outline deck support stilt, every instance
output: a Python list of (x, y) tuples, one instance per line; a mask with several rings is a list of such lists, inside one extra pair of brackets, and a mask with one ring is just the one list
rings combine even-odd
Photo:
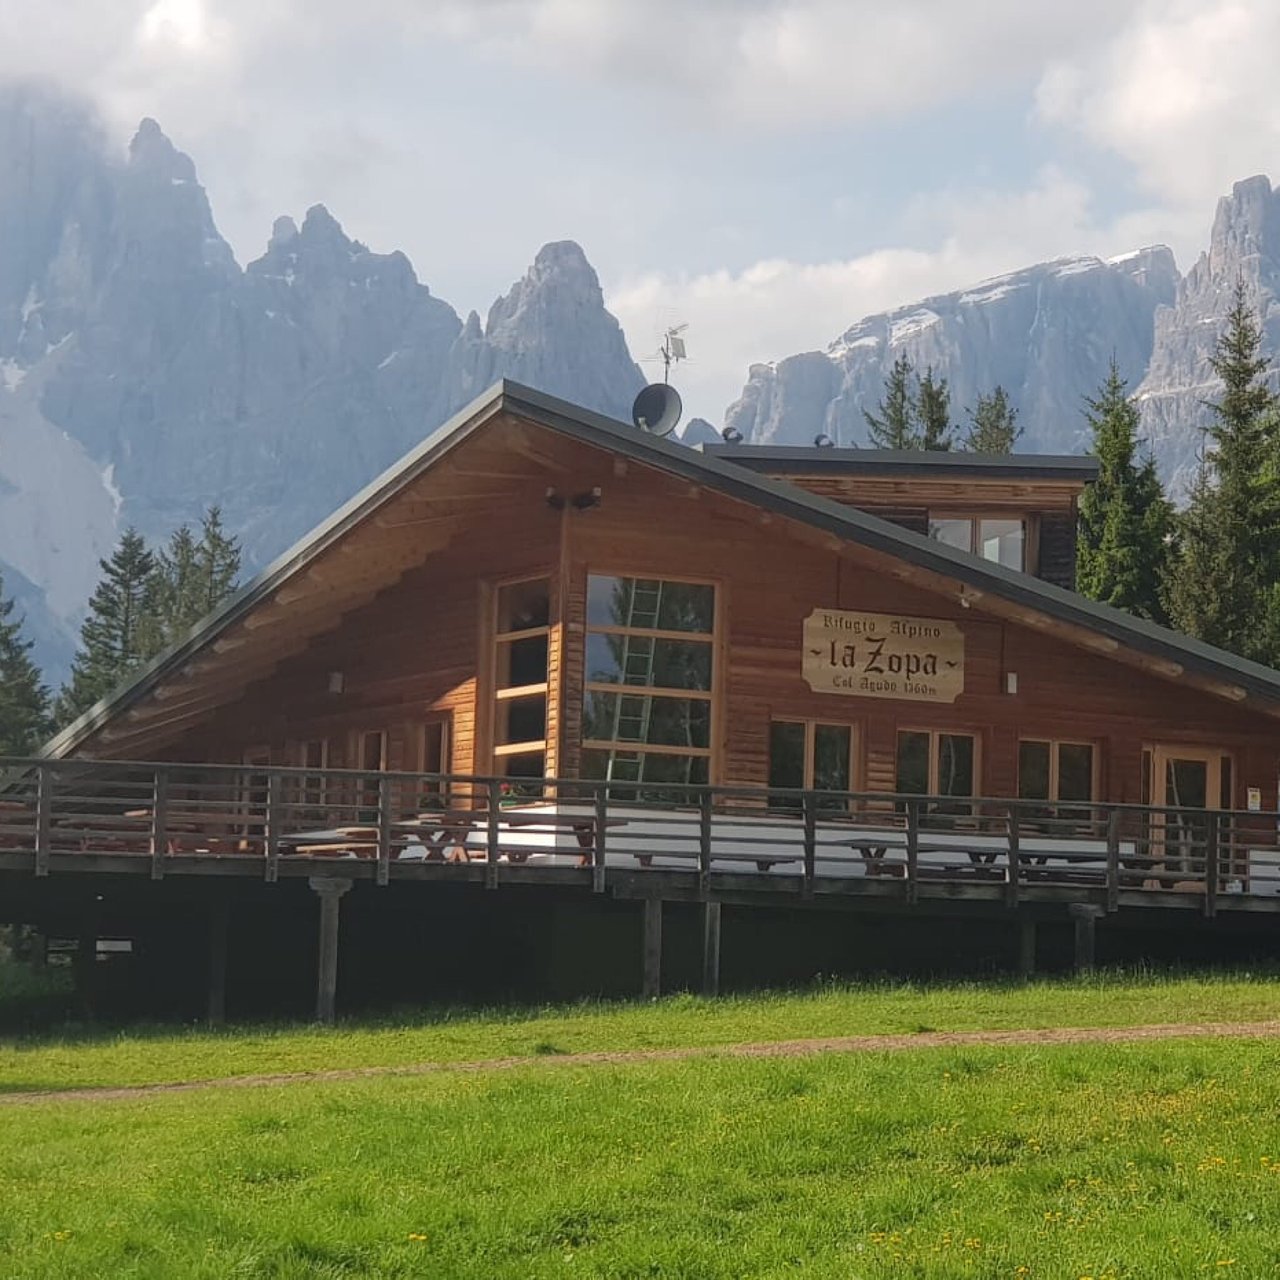
[(1103, 908), (1089, 903), (1075, 903), (1068, 906), (1068, 912), (1074, 923), (1074, 969), (1077, 974), (1091, 973), (1095, 965), (1096, 951), (1096, 921), (1103, 913)]
[(703, 904), (703, 960), (702, 991), (704, 995), (714, 996), (719, 995), (720, 969), (721, 903), (717, 901), (708, 901)]
[(211, 1026), (221, 1026), (226, 1020), (226, 980), (229, 924), (229, 904), (225, 901), (216, 901), (211, 905), (209, 917), (208, 954), (208, 983), (206, 1013), (207, 1022)]
[(339, 931), (339, 909), (341, 897), (352, 888), (353, 881), (347, 878), (324, 876), (311, 876), (308, 883), (320, 899), (319, 939), (316, 1021), (329, 1026), (335, 1021)]
[(642, 996), (647, 999), (657, 998), (661, 991), (662, 942), (662, 927), (663, 905), (661, 898), (646, 897), (643, 904), (643, 963)]
[(1028, 979), (1034, 975), (1036, 967), (1037, 937), (1037, 924), (1034, 918), (1023, 918), (1019, 923), (1019, 945), (1017, 970), (1019, 978)]

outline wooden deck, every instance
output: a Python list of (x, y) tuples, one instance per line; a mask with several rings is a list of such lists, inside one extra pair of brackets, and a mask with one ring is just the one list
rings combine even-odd
[(1015, 909), (1022, 903), (1080, 904), (1106, 912), (1146, 907), (1191, 909), (1205, 914), (1280, 911), (1280, 815), (1105, 804), (1058, 806), (1007, 799), (820, 792), (547, 780), (512, 792), (508, 781), (486, 777), (127, 762), (8, 760), (0, 763), (0, 872), (41, 878), (84, 875), (253, 877), (268, 881), (321, 875), (388, 886), (406, 882), (476, 881), (496, 890), (505, 884), (578, 885), (621, 897), (714, 898), (763, 904), (864, 899), (868, 905), (971, 901)]

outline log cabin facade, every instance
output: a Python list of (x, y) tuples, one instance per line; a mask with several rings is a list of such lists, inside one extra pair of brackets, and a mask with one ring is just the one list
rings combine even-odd
[[(187, 639), (49, 743), (45, 759), (288, 768), (321, 778), (340, 772), (499, 780), (505, 796), (537, 803), (555, 794), (554, 780), (604, 785), (600, 800), (686, 807), (698, 787), (752, 795), (762, 812), (795, 813), (803, 792), (821, 815), (923, 812), (975, 830), (987, 798), (1002, 798), (1045, 823), (1132, 806), (1234, 814), (1237, 852), (1213, 872), (1214, 886), (1249, 887), (1248, 845), (1276, 843), (1280, 674), (1086, 600), (1071, 591), (1077, 497), (1093, 473), (1089, 460), (896, 455), (854, 450), (687, 449), (510, 383), (497, 385), (256, 579)], [(1010, 837), (1007, 904), (1020, 900), (1017, 835)], [(694, 896), (709, 902), (711, 859), (705, 852)]]

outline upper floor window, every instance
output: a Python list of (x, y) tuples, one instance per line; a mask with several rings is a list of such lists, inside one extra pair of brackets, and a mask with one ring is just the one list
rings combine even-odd
[[(585, 683), (582, 724), (582, 777), (626, 782), (706, 784), (712, 747), (715, 588), (709, 584), (598, 575), (588, 578)], [(651, 786), (637, 791), (642, 796), (656, 795)]]
[(1020, 571), (1026, 568), (1026, 522), (1017, 518), (976, 516), (946, 516), (929, 519), (929, 537), (942, 543), (975, 554), (986, 560)]
[(494, 723), (493, 750), (498, 774), (513, 778), (542, 778), (545, 774), (547, 742), (550, 619), (550, 581), (546, 578), (535, 578), (499, 586), (495, 596), (494, 642)]

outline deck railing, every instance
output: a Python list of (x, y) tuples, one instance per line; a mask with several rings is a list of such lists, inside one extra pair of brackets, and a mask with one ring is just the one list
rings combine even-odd
[(4, 759), (0, 761), (0, 854), (41, 876), (77, 866), (76, 854), (147, 859), (156, 879), (190, 859), (232, 859), (257, 866), (273, 881), (286, 861), (328, 868), (337, 860), (370, 863), (378, 883), (389, 883), (395, 866), (482, 862), (487, 883), (498, 884), (501, 867), (589, 867), (598, 890), (612, 869), (695, 872), (704, 888), (714, 872), (790, 881), (803, 895), (860, 878), (868, 883), (845, 887), (915, 899), (926, 885), (943, 894), (978, 885), (1013, 905), (1043, 889), (1074, 890), (1113, 909), (1129, 891), (1196, 894), (1210, 915), (1231, 895), (1280, 896), (1280, 814), (1102, 803), (1053, 804), (1026, 800), (610, 781), (528, 780), (482, 776), (200, 764)]

